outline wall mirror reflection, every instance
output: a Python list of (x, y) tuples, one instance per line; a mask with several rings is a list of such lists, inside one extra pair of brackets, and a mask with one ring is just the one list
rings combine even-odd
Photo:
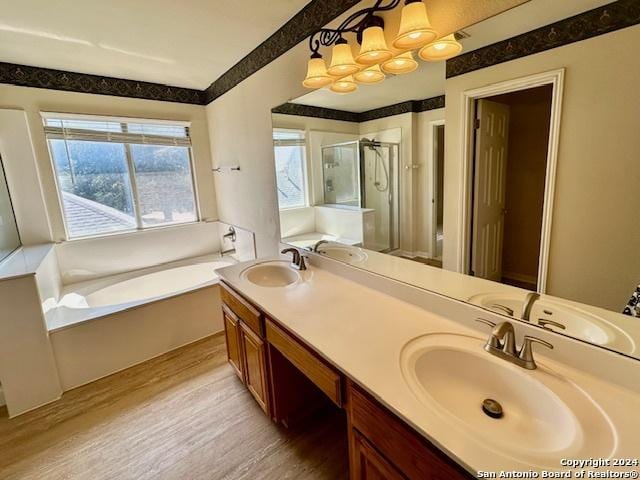
[[(348, 93), (336, 93), (337, 80), (277, 107), (272, 112), (282, 241), (543, 328), (631, 356), (640, 357), (640, 310), (638, 300), (640, 277), (640, 223), (636, 221), (640, 195), (639, 99), (631, 93), (640, 74), (639, 62), (629, 62), (640, 39), (639, 27), (624, 28), (625, 18), (605, 10), (606, 1), (580, 0), (569, 2), (530, 0), (498, 15), (452, 33), (451, 39), (462, 49), (429, 61), (417, 60), (415, 53), (394, 57), (413, 64), (405, 74), (381, 63), (369, 68), (384, 75), (373, 83), (356, 74)], [(332, 52), (323, 52), (328, 64)]]
[(9, 192), (6, 180), (2, 158), (0, 158), (0, 262), (7, 257), (20, 246), (20, 239)]

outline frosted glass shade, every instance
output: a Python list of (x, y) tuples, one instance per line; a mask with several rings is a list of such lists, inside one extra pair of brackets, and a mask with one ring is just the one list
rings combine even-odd
[(333, 46), (331, 64), (328, 70), (328, 73), (333, 76), (341, 77), (353, 74), (359, 71), (360, 67), (355, 62), (350, 45), (345, 42), (343, 43), (338, 43)]
[(379, 65), (374, 65), (363, 70), (353, 75), (354, 80), (358, 83), (365, 84), (373, 84), (381, 82), (386, 78)]
[(412, 51), (408, 51), (393, 58), (382, 64), (382, 70), (387, 73), (394, 74), (398, 75), (401, 74), (409, 73), (417, 69), (419, 63), (414, 59)]
[(347, 77), (336, 80), (330, 88), (330, 90), (336, 93), (344, 94), (349, 93), (356, 91), (358, 87), (354, 80), (352, 76), (347, 76)]
[(459, 54), (462, 50), (462, 46), (455, 38), (454, 34), (450, 34), (427, 45), (419, 51), (419, 57), (424, 60), (433, 62), (446, 60)]
[(307, 75), (302, 83), (304, 87), (314, 89), (322, 88), (332, 83), (333, 79), (328, 75), (324, 58), (320, 57), (318, 58), (311, 58), (308, 63)]
[(378, 26), (372, 26), (367, 28), (363, 32), (360, 52), (356, 58), (356, 62), (365, 65), (373, 65), (387, 60), (393, 57), (387, 46), (383, 29)]
[(432, 27), (429, 21), (425, 4), (421, 1), (407, 4), (402, 8), (400, 27), (396, 38), (392, 44), (396, 49), (403, 50), (414, 49), (419, 48), (432, 42), (437, 38), (437, 33)]

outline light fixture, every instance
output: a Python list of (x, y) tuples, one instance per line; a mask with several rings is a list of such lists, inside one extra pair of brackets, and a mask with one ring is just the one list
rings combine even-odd
[(379, 65), (373, 65), (353, 75), (354, 80), (358, 83), (365, 84), (373, 84), (382, 82), (386, 78)]
[(344, 94), (349, 93), (356, 91), (358, 87), (353, 78), (351, 75), (337, 80), (331, 85), (330, 90), (336, 93)]
[(364, 65), (372, 65), (391, 59), (393, 55), (388, 49), (385, 38), (383, 28), (379, 26), (369, 26), (362, 31), (362, 39), (360, 52), (355, 61)]
[(353, 57), (351, 47), (344, 38), (340, 38), (333, 47), (331, 64), (328, 70), (328, 73), (333, 76), (340, 77), (346, 76), (357, 72), (361, 69), (356, 63)]
[(409, 73), (417, 69), (418, 63), (413, 56), (413, 52), (407, 51), (387, 61), (382, 64), (382, 70), (387, 73), (392, 74), (398, 75), (402, 74)]
[(334, 80), (328, 75), (325, 62), (320, 53), (314, 52), (308, 62), (307, 74), (303, 82), (303, 86), (314, 89), (321, 88), (331, 84)]
[[(387, 46), (384, 29), (384, 19), (378, 13), (390, 11), (401, 5), (402, 0), (375, 0), (372, 5), (352, 13), (335, 28), (322, 28), (309, 36), (309, 47), (311, 55), (303, 85), (308, 88), (321, 88), (328, 87), (331, 91), (342, 94), (350, 93), (358, 89), (358, 84), (372, 84), (381, 82), (386, 78), (384, 73), (397, 75), (409, 73), (417, 69), (418, 63), (414, 57), (414, 50), (419, 50), (420, 58), (431, 62), (445, 60), (459, 54), (462, 47), (452, 34), (439, 39), (436, 30), (430, 25), (425, 4), (420, 0), (405, 0), (402, 8), (399, 32), (393, 43), (393, 49)], [(328, 69), (319, 52), (322, 47), (332, 47), (332, 56), (330, 65)], [(345, 37), (352, 34), (360, 45), (359, 52), (355, 59), (350, 45)]]
[(450, 34), (431, 43), (422, 48), (419, 52), (419, 57), (424, 60), (433, 62), (436, 61), (440, 61), (449, 59), (459, 54), (462, 50), (462, 46), (455, 38), (455, 34)]
[(425, 4), (420, 0), (406, 0), (401, 13), (401, 19), (399, 31), (397, 36), (393, 43), (394, 48), (401, 50), (416, 49), (428, 44), (437, 38), (437, 32), (434, 30), (429, 21)]

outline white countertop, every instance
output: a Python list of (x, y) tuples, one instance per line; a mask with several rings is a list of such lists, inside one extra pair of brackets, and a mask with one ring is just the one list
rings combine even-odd
[(0, 263), (0, 281), (13, 279), (31, 275), (35, 275), (37, 269), (54, 246), (55, 245), (51, 243), (25, 247), (20, 247)]
[[(257, 261), (244, 263), (216, 270), (222, 278), (256, 305), (306, 342), (328, 361), (352, 379), (470, 472), (504, 470), (528, 470), (535, 467), (490, 448), (478, 438), (471, 436), (420, 401), (405, 381), (400, 366), (401, 349), (412, 339), (429, 333), (455, 333), (482, 338), (486, 335), (458, 323), (314, 266), (303, 272), (303, 281), (286, 287), (273, 288), (257, 286), (241, 278), (241, 271)], [(606, 414), (617, 433), (617, 443), (611, 457), (636, 458), (640, 456), (638, 437), (640, 430), (640, 396), (638, 392), (593, 376), (537, 354), (538, 364), (568, 379), (585, 392)]]

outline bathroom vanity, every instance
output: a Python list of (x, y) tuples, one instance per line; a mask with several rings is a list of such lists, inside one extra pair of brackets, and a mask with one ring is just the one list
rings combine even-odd
[[(555, 347), (551, 356), (537, 344), (533, 349), (538, 368), (529, 370), (490, 353), (484, 348), (492, 327), (476, 321), (478, 313), (483, 320), (500, 322), (500, 317), (438, 295), (371, 275), (312, 254), (305, 271), (292, 269), (288, 260), (276, 259), (247, 262), (217, 270), (223, 282), (222, 297), (229, 362), (267, 416), (286, 427), (322, 412), (323, 408), (341, 408), (346, 414), (351, 479), (378, 479), (471, 478), (484, 471), (534, 471), (565, 472), (561, 458), (637, 458), (635, 433), (640, 426), (640, 420), (623, 414), (640, 408), (636, 362), (553, 334), (539, 335)], [(504, 418), (493, 418), (481, 407), (491, 398), (504, 408)], [(515, 326), (516, 344), (522, 346), (524, 335), (538, 335), (535, 327)]]
[(286, 425), (297, 418), (309, 415), (309, 410), (323, 403), (317, 396), (322, 394), (337, 407), (345, 409), (348, 421), (351, 479), (367, 479), (440, 478), (444, 479), (473, 478), (470, 474), (444, 454), (399, 417), (387, 409), (353, 381), (328, 362), (313, 348), (298, 338), (276, 319), (269, 316), (255, 307), (225, 282), (222, 286), (223, 311), (228, 355), (228, 361), (261, 408), (275, 421)]

